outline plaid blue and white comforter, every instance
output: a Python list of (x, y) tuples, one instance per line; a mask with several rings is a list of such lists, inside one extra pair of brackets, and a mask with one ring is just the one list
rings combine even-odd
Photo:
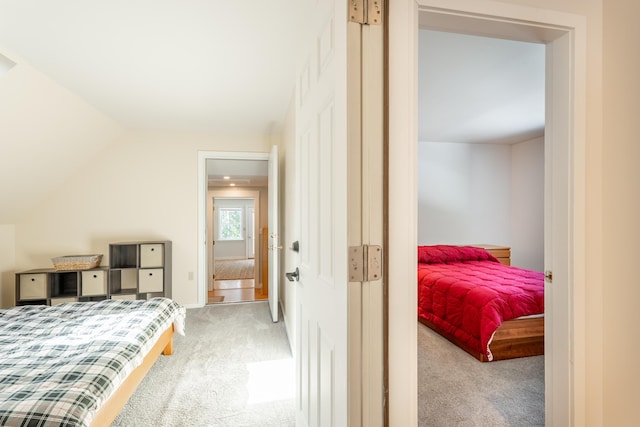
[(184, 320), (185, 309), (166, 297), (149, 300), (123, 301), (109, 300), (97, 302), (69, 303), (53, 307), (39, 306), (22, 306), (0, 311), (0, 426), (89, 426), (97, 411), (129, 374), (139, 365), (161, 335), (174, 321), (180, 325)]

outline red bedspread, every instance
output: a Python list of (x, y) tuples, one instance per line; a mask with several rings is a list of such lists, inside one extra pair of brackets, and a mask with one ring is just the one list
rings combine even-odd
[(418, 251), (418, 316), (432, 324), (437, 328), (455, 337), (472, 349), (485, 354), (489, 361), (493, 359), (489, 346), (494, 333), (504, 321), (527, 315), (542, 314), (544, 310), (544, 280), (543, 273), (503, 265), (482, 248), (439, 245), (437, 246), (419, 246)]

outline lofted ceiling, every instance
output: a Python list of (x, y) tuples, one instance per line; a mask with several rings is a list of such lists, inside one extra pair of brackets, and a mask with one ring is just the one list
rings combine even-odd
[(0, 45), (27, 61), (34, 67), (127, 128), (198, 132), (276, 132), (284, 119), (294, 91), (294, 57), (296, 37), (296, 0), (189, 0), (64, 0), (54, 1), (32, 0), (0, 0)]
[(484, 143), (516, 143), (543, 135), (545, 116), (545, 46), (540, 44), (426, 30), (419, 30), (419, 141), (433, 142)]

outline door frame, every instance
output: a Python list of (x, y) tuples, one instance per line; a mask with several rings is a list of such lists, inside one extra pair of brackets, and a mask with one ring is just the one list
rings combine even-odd
[(389, 225), (389, 361), (390, 425), (417, 425), (417, 323), (415, 313), (416, 302), (417, 188), (417, 43), (418, 29), (429, 17), (437, 17), (429, 28), (465, 33), (500, 36), (516, 40), (529, 41), (536, 36), (551, 49), (556, 62), (553, 77), (558, 70), (564, 73), (556, 80), (569, 89), (551, 94), (550, 105), (569, 106), (564, 111), (551, 107), (549, 121), (553, 126), (544, 143), (562, 144), (567, 158), (560, 159), (565, 167), (563, 179), (567, 196), (564, 207), (569, 215), (565, 220), (563, 256), (566, 260), (567, 286), (566, 315), (548, 319), (552, 334), (559, 330), (567, 333), (569, 343), (563, 348), (553, 351), (553, 360), (546, 355), (545, 392), (546, 421), (548, 425), (585, 425), (585, 314), (585, 227), (586, 61), (586, 17), (550, 10), (482, 0), (418, 0), (405, 2), (389, 2), (389, 141), (395, 141), (389, 152)]
[[(207, 199), (207, 216), (210, 213), (215, 216), (214, 207), (215, 199), (233, 199), (252, 200), (254, 212), (257, 205), (257, 223), (259, 223), (261, 213), (260, 208), (260, 191), (251, 189), (247, 190), (240, 187), (234, 187), (235, 195), (229, 196), (226, 189), (220, 188), (211, 191), (207, 191), (208, 196)], [(215, 265), (215, 245), (211, 244), (212, 241), (218, 241), (215, 237), (215, 218), (207, 218), (206, 223), (211, 226), (211, 230), (207, 230), (207, 265)], [(255, 236), (259, 228), (254, 225), (254, 264), (254, 279), (256, 288), (261, 287), (259, 271), (260, 265), (259, 259), (255, 261), (255, 253), (258, 253), (258, 241)], [(206, 275), (208, 286), (211, 275), (211, 271), (207, 271)], [(246, 227), (246, 208), (243, 212), (245, 225)], [(245, 243), (245, 256), (246, 254), (246, 245)]]
[(207, 160), (211, 159), (234, 160), (263, 160), (268, 161), (270, 152), (230, 152), (208, 151), (198, 151), (198, 175), (197, 192), (198, 196), (197, 209), (197, 236), (198, 247), (197, 251), (198, 255), (197, 260), (197, 302), (198, 306), (204, 306), (207, 302), (208, 274), (207, 246), (209, 237), (207, 224), (208, 192)]
[[(251, 245), (247, 242), (245, 246), (245, 257), (249, 259), (255, 259), (257, 251), (257, 244), (256, 233), (257, 229), (256, 224), (256, 207), (256, 198), (253, 198), (253, 207), (249, 207), (245, 209), (245, 230), (251, 230), (252, 235), (251, 238), (253, 242)], [(246, 239), (248, 242), (248, 238), (245, 234)], [(249, 222), (250, 217), (251, 221)]]

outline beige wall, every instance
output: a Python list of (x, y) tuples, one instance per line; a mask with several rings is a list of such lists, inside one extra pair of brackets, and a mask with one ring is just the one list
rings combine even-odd
[[(104, 253), (103, 266), (108, 264), (108, 242), (146, 239), (167, 239), (173, 241), (173, 297), (179, 303), (189, 305), (197, 304), (197, 202), (198, 150), (267, 152), (270, 144), (260, 135), (235, 136), (231, 135), (131, 132), (93, 158), (61, 187), (16, 223), (15, 234), (16, 247), (15, 264), (17, 270), (51, 266), (50, 257), (68, 254), (87, 253)], [(194, 280), (188, 280), (190, 271), (194, 273)]]
[(123, 134), (124, 130), (119, 124), (76, 95), (38, 71), (20, 58), (10, 55), (17, 64), (0, 78), (0, 178), (1, 186), (0, 224), (13, 224), (24, 212), (35, 208), (43, 198), (58, 188), (88, 161)]
[(640, 27), (637, 20), (640, 15), (640, 2), (628, 0), (604, 0), (604, 63), (603, 82), (604, 140), (602, 154), (603, 179), (602, 184), (603, 199), (602, 208), (603, 215), (602, 294), (604, 321), (602, 327), (605, 332), (603, 340), (603, 389), (604, 425), (619, 426), (637, 425), (640, 400), (640, 364), (638, 358), (640, 347), (638, 328), (640, 324), (640, 277), (637, 266), (640, 258), (640, 246), (637, 239), (640, 235), (640, 169), (637, 164), (640, 159), (640, 81), (640, 57), (638, 47), (640, 36)]
[(12, 225), (0, 225), (0, 308), (4, 308), (12, 306), (14, 302), (14, 290), (13, 286), (15, 281), (14, 277), (15, 251), (15, 227)]

